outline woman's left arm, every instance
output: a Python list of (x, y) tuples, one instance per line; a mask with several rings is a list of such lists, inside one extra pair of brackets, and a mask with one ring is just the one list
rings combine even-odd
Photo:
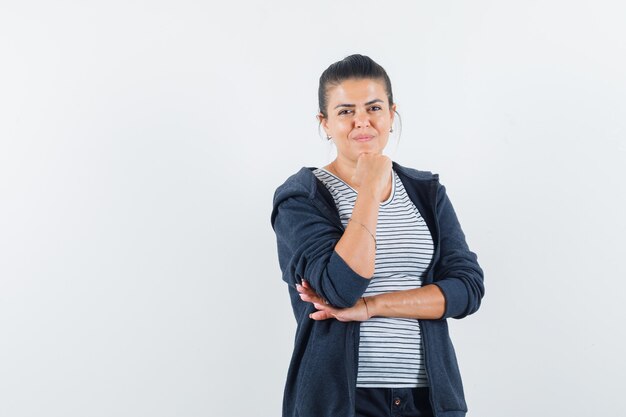
[(445, 311), (445, 298), (440, 288), (435, 285), (430, 284), (419, 288), (388, 293), (367, 297), (365, 301), (369, 310), (370, 316), (392, 317), (422, 319), (441, 319)]
[(439, 287), (435, 285), (427, 285), (419, 288), (381, 294), (373, 296), (364, 297), (352, 307), (343, 309), (334, 307), (328, 304), (320, 297), (315, 292), (305, 281), (303, 285), (297, 287), (300, 297), (304, 301), (313, 303), (318, 311), (310, 314), (310, 318), (317, 320), (323, 320), (333, 318), (342, 321), (364, 321), (374, 316), (422, 319), (438, 319), (443, 316), (445, 309), (445, 298)]

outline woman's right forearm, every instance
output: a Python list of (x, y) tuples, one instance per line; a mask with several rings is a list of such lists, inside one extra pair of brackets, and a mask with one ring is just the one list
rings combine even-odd
[(338, 242), (335, 248), (337, 253), (356, 273), (365, 278), (370, 279), (374, 274), (375, 266), (376, 244), (376, 227), (378, 219), (379, 207), (380, 202), (376, 196), (376, 192), (372, 188), (366, 187), (362, 187), (359, 191), (352, 213), (351, 220), (348, 224), (343, 235)]

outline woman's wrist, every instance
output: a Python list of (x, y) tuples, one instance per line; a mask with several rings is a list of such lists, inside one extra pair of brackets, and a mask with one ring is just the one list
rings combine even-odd
[(370, 296), (366, 297), (362, 297), (365, 305), (368, 319), (373, 317), (376, 315), (375, 311), (375, 296)]
[(361, 186), (357, 190), (357, 199), (361, 198), (362, 199), (370, 200), (371, 203), (378, 205), (381, 201), (381, 197), (382, 191), (377, 189), (374, 185), (366, 184)]
[(367, 302), (366, 297), (362, 297), (362, 301), (363, 301), (366, 313), (366, 319), (364, 320), (369, 320), (370, 317), (371, 319), (371, 316), (370, 316)]

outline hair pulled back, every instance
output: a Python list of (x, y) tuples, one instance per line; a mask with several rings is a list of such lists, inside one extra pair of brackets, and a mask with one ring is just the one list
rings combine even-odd
[(322, 74), (319, 81), (318, 95), (319, 107), (319, 111), (325, 119), (328, 117), (327, 110), (328, 100), (327, 93), (329, 88), (338, 85), (342, 82), (349, 79), (374, 79), (383, 81), (387, 95), (389, 106), (394, 105), (391, 82), (384, 68), (367, 56), (358, 54), (354, 54), (330, 65)]

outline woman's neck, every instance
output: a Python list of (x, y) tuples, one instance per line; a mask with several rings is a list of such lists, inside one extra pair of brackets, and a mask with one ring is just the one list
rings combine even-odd
[(356, 161), (344, 161), (339, 159), (341, 158), (337, 158), (325, 167), (325, 168), (333, 174), (355, 189), (357, 188), (353, 182), (352, 179), (356, 172)]

